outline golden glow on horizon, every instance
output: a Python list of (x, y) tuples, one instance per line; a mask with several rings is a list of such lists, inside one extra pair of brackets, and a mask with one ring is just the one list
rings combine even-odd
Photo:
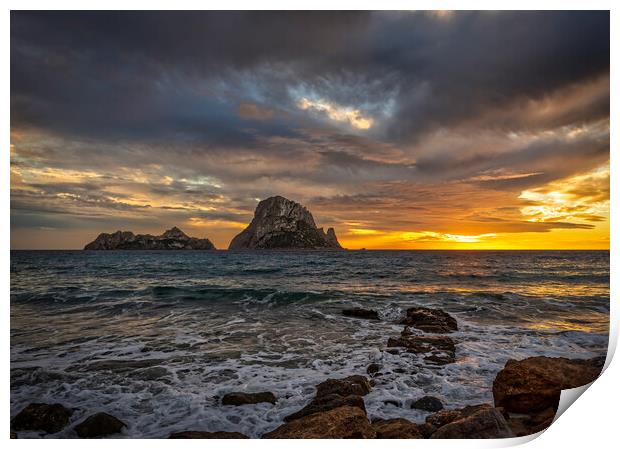
[[(469, 196), (460, 192), (461, 184), (436, 184), (430, 196), (410, 210), (396, 202), (380, 204), (363, 212), (332, 205), (332, 210), (311, 206), (312, 211), (319, 226), (333, 226), (343, 247), (354, 249), (517, 249), (609, 249), (609, 162), (593, 169), (518, 192), (502, 191), (478, 185)], [(148, 165), (136, 170), (117, 166), (113, 172), (98, 171), (95, 167), (85, 171), (54, 167), (40, 167), (36, 159), (19, 145), (11, 144), (11, 196), (22, 193), (26, 206), (36, 206), (43, 202), (77, 217), (89, 214), (105, 222), (106, 217), (123, 218), (129, 230), (160, 233), (161, 227), (175, 225), (191, 228), (187, 233), (209, 237), (220, 248), (226, 248), (232, 237), (248, 225), (251, 212), (232, 200), (227, 190), (230, 186), (216, 178), (209, 176), (172, 178), (164, 165)], [(47, 235), (62, 234), (63, 229), (50, 227), (46, 223), (29, 230), (12, 230), (12, 247), (18, 248), (33, 244), (35, 234)], [(512, 172), (508, 170), (496, 170), (482, 173), (465, 181), (483, 183), (488, 181), (521, 179), (545, 174), (537, 171)], [(152, 223), (152, 228), (132, 229), (132, 219), (138, 219), (142, 223)], [(73, 247), (81, 247), (84, 236), (76, 234)], [(394, 184), (397, 197), (407, 185)], [(186, 192), (209, 192), (209, 195), (187, 195)], [(58, 245), (57, 240), (50, 236), (50, 245)], [(307, 195), (317, 194), (313, 186)], [(322, 217), (331, 217), (329, 222), (322, 221)], [(284, 190), (291, 186), (282, 184)]]
[(303, 110), (310, 110), (323, 113), (332, 120), (340, 122), (347, 122), (356, 129), (366, 130), (373, 126), (374, 122), (372, 118), (362, 116), (362, 112), (358, 109), (343, 107), (323, 99), (321, 99), (314, 101), (302, 96), (297, 103), (298, 107)]
[(519, 198), (538, 204), (521, 207), (521, 212), (530, 221), (542, 222), (559, 220), (571, 222), (586, 220), (599, 221), (609, 218), (609, 163), (589, 172), (554, 182), (535, 189), (523, 191)]
[(197, 217), (191, 217), (184, 223), (190, 227), (211, 228), (218, 227), (225, 228), (244, 229), (247, 225), (247, 223), (242, 223), (229, 220), (223, 220), (205, 219)]
[(587, 172), (552, 182), (536, 188), (522, 191), (518, 199), (526, 201), (527, 205), (519, 209), (523, 219), (530, 222), (552, 223), (559, 221), (576, 226), (558, 229), (551, 229), (546, 232), (515, 232), (468, 234), (458, 232), (458, 220), (455, 220), (455, 228), (445, 232), (431, 231), (414, 232), (383, 230), (360, 227), (362, 223), (352, 222), (345, 222), (349, 227), (345, 233), (339, 233), (339, 239), (344, 246), (353, 249), (359, 248), (376, 249), (471, 249), (475, 250), (512, 249), (609, 249), (609, 162)]

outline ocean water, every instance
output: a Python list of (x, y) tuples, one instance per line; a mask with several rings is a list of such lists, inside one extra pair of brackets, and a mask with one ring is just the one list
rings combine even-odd
[[(72, 424), (97, 411), (107, 411), (129, 424), (123, 437), (167, 437), (170, 432), (186, 430), (238, 431), (255, 438), (281, 425), (283, 417), (303, 407), (314, 396), (314, 385), (326, 379), (365, 373), (369, 363), (381, 363), (383, 370), (365, 401), (370, 418), (402, 417), (422, 423), (427, 413), (409, 408), (412, 401), (424, 395), (438, 396), (448, 409), (492, 401), (491, 383), (508, 359), (539, 355), (585, 358), (606, 355), (609, 323), (609, 253), (605, 251), (416, 251), (152, 252), (12, 251), (11, 256), (11, 416), (31, 402), (59, 402), (76, 409)], [(456, 363), (434, 368), (413, 354), (393, 355), (384, 351), (388, 337), (397, 336), (404, 327), (395, 323), (409, 306), (437, 307), (447, 311), (458, 320)], [(278, 397), (277, 405), (220, 406), (220, 397), (231, 391), (273, 391)], [(368, 321), (343, 317), (340, 310), (353, 307), (378, 309), (382, 321)], [(74, 437), (70, 426), (54, 436), (20, 432), (20, 437)]]

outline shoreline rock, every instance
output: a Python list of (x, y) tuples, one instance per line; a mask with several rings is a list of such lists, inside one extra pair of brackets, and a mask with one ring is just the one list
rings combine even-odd
[(222, 401), (222, 405), (227, 405), (238, 406), (242, 405), (255, 404), (267, 402), (267, 403), (276, 404), (277, 398), (273, 393), (269, 392), (250, 393), (240, 392), (233, 392), (227, 394), (223, 396)]
[(32, 403), (28, 405), (11, 420), (11, 428), (16, 431), (25, 430), (41, 430), (51, 434), (59, 432), (67, 426), (72, 415), (73, 411), (58, 403), (51, 404), (41, 403)]
[(418, 425), (403, 418), (394, 418), (396, 419), (380, 420), (373, 421), (372, 426), (376, 433), (376, 439), (423, 439), (424, 436), (420, 430)]
[(498, 409), (492, 407), (488, 407), (477, 411), (475, 413), (453, 421), (439, 428), (431, 434), (430, 439), (477, 439), (500, 438), (510, 438), (515, 436), (505, 419)]
[(557, 411), (561, 394), (561, 390), (579, 387), (594, 381), (600, 373), (605, 359), (573, 359), (539, 356), (518, 360), (508, 360), (504, 368), (497, 374), (492, 387), (495, 405), (504, 409), (508, 416), (508, 424), (517, 436), (523, 436), (533, 434), (545, 429), (551, 425)]
[(442, 427), (450, 423), (467, 417), (481, 410), (492, 408), (492, 405), (488, 404), (478, 404), (480, 405), (468, 406), (459, 409), (443, 410), (431, 415), (427, 416), (425, 420), (425, 423), (437, 429)]
[(331, 394), (327, 395), (316, 397), (307, 405), (298, 411), (283, 418), (284, 422), (288, 422), (316, 413), (323, 412), (344, 406), (356, 407), (363, 411), (366, 415), (366, 410), (364, 401), (361, 396), (355, 395), (342, 396), (337, 394)]
[(541, 356), (527, 358), (519, 361), (515, 360), (508, 360), (504, 368), (497, 374), (493, 384), (493, 393), (495, 405), (504, 408), (507, 412), (526, 413), (543, 410), (549, 407), (557, 408), (559, 402), (561, 390), (573, 388), (587, 384), (595, 380), (600, 373), (602, 367), (598, 365), (598, 361), (590, 360), (579, 360), (563, 358), (554, 358)]
[(356, 308), (351, 309), (346, 309), (342, 310), (342, 315), (347, 317), (365, 319), (374, 320), (378, 320), (380, 319), (377, 311), (368, 309)]
[(382, 369), (384, 367), (380, 364), (376, 363), (372, 363), (368, 365), (366, 372), (369, 376), (373, 377), (379, 375), (379, 373)]
[(318, 397), (333, 394), (337, 394), (341, 396), (355, 395), (359, 396), (363, 396), (369, 393), (372, 388), (367, 378), (360, 375), (354, 375), (341, 379), (329, 379), (321, 383), (316, 386), (316, 396)]
[(274, 196), (261, 201), (257, 206), (251, 223), (240, 233), (233, 238), (229, 245), (229, 250), (286, 249), (342, 249), (337, 239), (334, 229), (330, 227), (326, 234), (322, 228), (317, 228), (312, 215), (305, 207), (300, 204), (280, 196)]
[(360, 438), (367, 439), (376, 437), (376, 433), (369, 421), (365, 413), (357, 407), (343, 406), (328, 411), (316, 413), (294, 420), (288, 423), (284, 424), (272, 431), (265, 433), (261, 438), (270, 439), (297, 439), (302, 438), (306, 439), (329, 438), (341, 439), (346, 438)]
[(403, 348), (410, 353), (427, 355), (423, 358), (428, 363), (436, 365), (443, 365), (453, 363), (456, 359), (456, 345), (453, 339), (447, 336), (411, 335), (405, 331), (399, 337), (389, 337), (387, 344), (387, 348)]
[(411, 409), (417, 409), (431, 412), (435, 412), (439, 411), (443, 409), (443, 404), (440, 399), (432, 396), (425, 396), (418, 399), (411, 404)]
[(458, 330), (458, 325), (456, 319), (443, 310), (420, 307), (415, 307), (407, 309), (405, 318), (399, 323), (407, 326), (411, 326), (422, 331), (432, 333), (449, 333)]
[(359, 375), (354, 375), (340, 379), (329, 379), (317, 385), (315, 397), (306, 406), (294, 413), (285, 417), (284, 421), (289, 422), (314, 414), (324, 412), (345, 406), (359, 408), (366, 416), (366, 410), (364, 401), (362, 397), (370, 392), (372, 387), (366, 377)]
[(123, 430), (122, 429), (127, 427), (125, 423), (111, 415), (103, 412), (100, 412), (88, 417), (80, 423), (76, 425), (74, 429), (78, 436), (82, 438), (94, 438), (119, 433)]

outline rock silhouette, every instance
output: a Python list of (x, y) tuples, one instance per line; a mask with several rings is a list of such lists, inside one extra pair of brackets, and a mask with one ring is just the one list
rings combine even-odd
[(247, 228), (233, 238), (229, 246), (231, 250), (256, 249), (341, 249), (334, 230), (330, 227), (326, 234), (322, 228), (318, 228), (310, 211), (300, 204), (280, 196), (274, 196), (261, 201), (257, 207), (253, 219)]
[(188, 236), (176, 226), (164, 232), (162, 235), (156, 236), (148, 234), (135, 234), (129, 231), (119, 231), (110, 234), (106, 233), (102, 233), (93, 241), (87, 244), (84, 248), (86, 250), (215, 250), (216, 248), (208, 238), (202, 239)]

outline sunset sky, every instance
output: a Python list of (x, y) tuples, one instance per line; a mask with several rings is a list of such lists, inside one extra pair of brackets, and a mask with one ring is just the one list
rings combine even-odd
[(194, 237), (208, 237), (222, 250), (251, 219), (258, 200), (278, 194), (308, 206), (319, 226), (334, 227), (342, 245), (349, 248), (428, 249), (605, 249), (609, 247), (610, 82), (609, 77), (610, 25), (608, 12), (364, 12), (360, 13), (126, 12), (51, 13), (15, 12), (11, 14), (11, 243), (13, 249), (80, 249), (100, 233), (121, 230), (158, 234), (175, 225)]

